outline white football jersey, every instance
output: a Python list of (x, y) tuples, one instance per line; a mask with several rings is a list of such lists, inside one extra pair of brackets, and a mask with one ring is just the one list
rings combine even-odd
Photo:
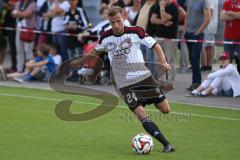
[(132, 27), (127, 27), (125, 26), (123, 35), (114, 35), (112, 29), (106, 31), (101, 34), (97, 45), (94, 49), (98, 52), (108, 52), (108, 58), (109, 58), (115, 80), (118, 88), (122, 88), (136, 83), (141, 81), (150, 76), (151, 76), (151, 72), (145, 65), (145, 63), (140, 47), (141, 44), (146, 46), (152, 49), (156, 43), (156, 40), (146, 34), (144, 30), (140, 27), (136, 26)]

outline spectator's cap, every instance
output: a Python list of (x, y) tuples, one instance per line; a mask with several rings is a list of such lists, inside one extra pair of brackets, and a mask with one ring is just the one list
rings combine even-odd
[(230, 59), (230, 55), (229, 52), (223, 52), (222, 54), (221, 52), (219, 59), (222, 60)]

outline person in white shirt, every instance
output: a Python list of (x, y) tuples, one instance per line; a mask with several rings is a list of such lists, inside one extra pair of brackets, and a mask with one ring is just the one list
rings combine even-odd
[(129, 108), (137, 117), (142, 124), (144, 129), (151, 135), (157, 139), (164, 147), (163, 152), (167, 153), (175, 151), (175, 149), (168, 141), (164, 136), (155, 123), (148, 117), (147, 113), (143, 107), (149, 104), (153, 104), (163, 113), (169, 113), (170, 109), (170, 106), (164, 94), (161, 90), (160, 85), (153, 77), (149, 69), (145, 66), (145, 62), (142, 53), (140, 49), (140, 44), (144, 45), (150, 48), (154, 49), (155, 53), (160, 57), (159, 60), (165, 71), (169, 70), (171, 67), (166, 61), (164, 54), (160, 46), (156, 41), (156, 40), (146, 34), (143, 28), (136, 26), (130, 27), (124, 26), (124, 15), (121, 7), (112, 7), (109, 12), (108, 17), (112, 28), (106, 31), (101, 34), (97, 46), (89, 52), (90, 53), (79, 59), (74, 60), (71, 62), (72, 66), (81, 66), (85, 62), (99, 55), (104, 52), (108, 52), (108, 56), (112, 70), (113, 74), (117, 87)]
[(219, 95), (231, 97), (236, 97), (240, 96), (240, 76), (237, 70), (237, 69), (236, 65), (230, 63), (230, 54), (227, 52), (223, 52), (220, 56), (220, 69), (208, 75), (206, 80), (196, 89), (192, 91), (192, 95), (195, 96), (202, 96), (215, 95)]
[(70, 9), (70, 5), (68, 1), (66, 0), (54, 0), (52, 7), (48, 12), (43, 14), (43, 18), (46, 20), (52, 18), (51, 23), (51, 31), (55, 33), (52, 37), (53, 42), (59, 45), (60, 47), (60, 53), (62, 57), (63, 61), (67, 60), (69, 59), (67, 51), (66, 40), (66, 36), (60, 34), (65, 32), (64, 23), (64, 14)]
[(59, 56), (59, 46), (56, 44), (52, 43), (50, 46), (49, 54), (53, 57), (54, 62), (57, 66), (58, 69), (62, 63), (62, 58), (60, 54)]
[(128, 19), (131, 24), (134, 24), (134, 21), (136, 17), (139, 12), (139, 11), (141, 8), (141, 6), (142, 0), (133, 0), (133, 4), (134, 5), (130, 6), (124, 8), (126, 15), (126, 19)]

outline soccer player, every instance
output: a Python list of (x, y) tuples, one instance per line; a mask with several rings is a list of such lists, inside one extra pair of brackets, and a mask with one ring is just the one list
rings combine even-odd
[(150, 71), (145, 65), (142, 53), (140, 49), (140, 43), (154, 49), (155, 53), (160, 57), (160, 63), (164, 70), (169, 70), (171, 67), (166, 61), (164, 54), (159, 44), (152, 37), (148, 36), (142, 28), (136, 26), (132, 27), (128, 27), (124, 26), (124, 16), (122, 9), (118, 7), (112, 7), (109, 12), (108, 17), (112, 28), (106, 31), (101, 34), (97, 46), (89, 54), (79, 59), (73, 60), (71, 64), (74, 66), (80, 66), (85, 61), (90, 59), (94, 56), (97, 56), (103, 52), (107, 50), (114, 77), (117, 87), (120, 91), (126, 103), (130, 109), (138, 118), (147, 132), (158, 140), (164, 147), (163, 152), (167, 153), (175, 151), (175, 149), (168, 141), (164, 136), (157, 126), (148, 116), (145, 110), (144, 111), (144, 106), (148, 104), (153, 104), (163, 113), (169, 113), (170, 109), (169, 103), (164, 95), (161, 90), (157, 81), (153, 79)]

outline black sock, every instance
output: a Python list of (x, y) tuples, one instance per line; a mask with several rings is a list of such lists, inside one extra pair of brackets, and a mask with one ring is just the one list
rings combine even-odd
[(161, 132), (155, 123), (150, 120), (149, 118), (144, 118), (146, 119), (142, 120), (142, 124), (144, 128), (149, 134), (155, 138), (161, 143), (165, 146), (169, 145), (169, 143), (162, 133)]
[(207, 70), (209, 71), (212, 71), (212, 66), (207, 66)]

